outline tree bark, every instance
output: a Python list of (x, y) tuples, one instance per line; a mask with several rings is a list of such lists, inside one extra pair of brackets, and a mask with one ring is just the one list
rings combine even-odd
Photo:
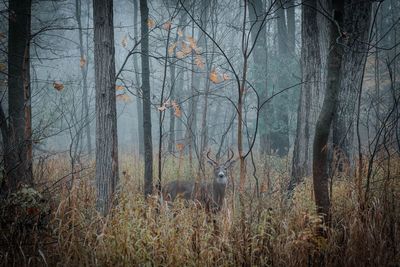
[(315, 120), (311, 113), (313, 108), (318, 107), (318, 97), (320, 89), (321, 75), (321, 59), (319, 43), (319, 33), (317, 19), (317, 0), (309, 0), (306, 5), (302, 5), (302, 45), (301, 52), (302, 82), (297, 117), (297, 127), (293, 153), (293, 159), (290, 183), (288, 189), (290, 193), (293, 190), (296, 184), (300, 183), (304, 177), (311, 174), (311, 170), (312, 148), (311, 144), (313, 140)]
[[(137, 91), (136, 104), (137, 112), (138, 134), (138, 138), (139, 156), (142, 157), (144, 156), (144, 146), (143, 129), (142, 131), (143, 123), (143, 104), (141, 99), (140, 96), (142, 94), (140, 89), (140, 79), (139, 74), (140, 70), (138, 64), (137, 58), (133, 57), (133, 61), (135, 72), (136, 81), (138, 90)], [(138, 4), (138, 0), (133, 0), (134, 6), (134, 36), (136, 41), (140, 40), (139, 39), (139, 36), (137, 27), (138, 23), (138, 11), (139, 9)]]
[(76, 0), (76, 18), (78, 26), (79, 43), (80, 57), (81, 66), (82, 86), (83, 93), (82, 96), (83, 100), (82, 103), (83, 121), (86, 137), (87, 152), (91, 155), (92, 153), (92, 146), (90, 126), (89, 113), (89, 108), (88, 87), (87, 83), (88, 63), (88, 56), (89, 55), (85, 54), (83, 41), (82, 20), (82, 15), (81, 0)]
[(340, 88), (340, 79), (341, 65), (343, 50), (341, 46), (338, 42), (342, 41), (343, 18), (344, 12), (344, 0), (343, 0), (333, 2), (333, 20), (336, 22), (330, 24), (330, 38), (332, 46), (329, 55), (328, 53), (327, 76), (327, 85), (324, 100), (320, 114), (317, 121), (313, 147), (313, 177), (315, 200), (318, 213), (323, 215), (325, 222), (329, 223), (330, 219), (330, 210), (329, 183), (327, 155), (328, 155), (328, 140), (333, 117), (337, 110), (336, 110)]
[(94, 29), (94, 50), (96, 101), (96, 175), (97, 197), (97, 208), (101, 214), (106, 215), (110, 209), (112, 204), (112, 199), (116, 191), (119, 180), (118, 173), (118, 154), (117, 131), (116, 94), (115, 93), (115, 58), (113, 16), (113, 0), (93, 0), (93, 7)]
[(151, 120), (151, 110), (150, 87), (150, 78), (149, 55), (149, 41), (148, 20), (149, 10), (147, 4), (147, 0), (140, 0), (141, 26), (141, 34), (142, 38), (141, 45), (141, 54), (142, 76), (142, 83), (143, 105), (143, 126), (144, 146), (145, 160), (144, 183), (144, 193), (145, 197), (153, 193), (153, 158), (152, 143)]
[[(254, 77), (255, 81), (254, 84), (257, 91), (261, 97), (261, 102), (265, 100), (268, 96), (267, 85), (267, 52), (266, 33), (265, 24), (263, 21), (265, 14), (265, 9), (262, 0), (251, 0), (249, 3), (249, 17), (252, 25), (251, 36), (253, 44), (255, 44), (253, 55), (254, 65)], [(269, 147), (268, 140), (269, 142), (268, 130), (268, 126), (271, 125), (270, 118), (272, 111), (268, 104), (259, 112), (259, 123), (260, 153), (262, 154), (269, 153)]]
[(354, 131), (355, 107), (357, 96), (361, 81), (362, 73), (365, 64), (368, 51), (368, 39), (369, 35), (372, 5), (370, 1), (346, 0), (346, 9), (344, 15), (344, 31), (348, 37), (346, 43), (341, 69), (341, 88), (339, 96), (338, 109), (333, 122), (333, 147), (338, 158), (334, 159), (338, 162), (339, 171), (343, 171), (349, 167), (353, 166), (352, 162)]
[[(8, 135), (7, 139), (8, 147), (5, 151), (5, 168), (7, 180), (6, 186), (10, 192), (16, 190), (19, 184), (33, 184), (32, 169), (32, 145), (31, 114), (31, 99), (30, 76), (30, 45), (31, 23), (31, 0), (22, 0), (24, 1), (11, 0), (9, 3), (9, 28), (8, 51), (8, 100), (9, 116)], [(6, 121), (2, 127), (7, 127)]]

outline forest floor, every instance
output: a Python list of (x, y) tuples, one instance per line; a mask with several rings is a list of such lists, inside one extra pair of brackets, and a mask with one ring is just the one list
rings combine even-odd
[[(248, 188), (244, 194), (234, 193), (230, 184), (225, 205), (222, 211), (215, 215), (209, 214), (193, 205), (187, 205), (182, 201), (177, 201), (172, 208), (159, 204), (157, 195), (145, 201), (143, 195), (142, 164), (130, 157), (123, 157), (121, 167), (120, 190), (116, 206), (107, 217), (101, 217), (95, 210), (94, 171), (91, 167), (75, 174), (71, 182), (71, 167), (65, 158), (50, 160), (35, 166), (35, 177), (40, 189), (23, 188), (1, 206), (0, 266), (9, 266), (201, 266), (400, 266), (400, 162), (392, 160), (390, 171), (378, 165), (367, 200), (361, 200), (353, 178), (337, 175), (333, 180), (331, 189), (332, 207), (332, 223), (328, 226), (322, 225), (321, 219), (315, 212), (311, 178), (307, 178), (302, 184), (297, 186), (289, 202), (284, 189), (288, 179), (287, 162), (275, 159), (274, 168), (257, 168), (265, 170), (259, 176), (261, 194), (257, 196), (254, 186), (254, 180), (249, 169)], [(180, 176), (190, 178), (187, 163), (170, 159), (165, 162), (163, 173), (166, 181)], [(321, 228), (325, 229), (326, 236), (319, 235)], [(235, 178), (238, 172), (234, 170), (230, 176)]]

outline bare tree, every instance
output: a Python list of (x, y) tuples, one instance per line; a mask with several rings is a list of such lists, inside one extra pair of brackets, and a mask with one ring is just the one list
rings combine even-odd
[(333, 14), (332, 22), (329, 27), (330, 29), (330, 38), (332, 46), (329, 55), (328, 53), (327, 78), (327, 84), (326, 91), (321, 111), (317, 121), (313, 147), (313, 176), (315, 200), (318, 213), (323, 214), (325, 222), (329, 222), (330, 218), (330, 206), (328, 165), (328, 139), (333, 118), (336, 110), (340, 88), (340, 75), (343, 50), (338, 41), (342, 41), (343, 37), (342, 31), (343, 27), (344, 5), (344, 0), (342, 0), (333, 2), (332, 16)]
[(114, 57), (115, 53), (114, 42), (113, 13), (113, 0), (94, 0), (93, 5), (94, 29), (94, 41), (95, 47), (94, 51), (95, 65), (96, 108), (96, 175), (97, 197), (97, 209), (105, 216), (108, 212), (112, 203), (112, 198), (116, 190), (119, 181), (118, 174), (118, 151), (116, 106), (115, 83), (115, 61)]
[(9, 28), (8, 51), (8, 100), (9, 122), (6, 121), (5, 113), (1, 106), (0, 119), (0, 125), (2, 129), (2, 137), (4, 146), (5, 158), (5, 172), (7, 177), (6, 184), (2, 186), (4, 190), (14, 191), (20, 183), (29, 184), (33, 184), (32, 169), (32, 140), (31, 117), (31, 98), (30, 75), (30, 49), (31, 27), (31, 0), (20, 1), (12, 0), (9, 3)]
[(140, 0), (141, 26), (141, 38), (142, 36), (141, 47), (142, 81), (143, 107), (143, 126), (144, 146), (145, 160), (144, 183), (144, 193), (146, 197), (153, 192), (153, 153), (152, 148), (151, 115), (150, 85), (150, 77), (149, 54), (149, 33), (148, 26), (149, 10), (147, 4), (147, 0)]

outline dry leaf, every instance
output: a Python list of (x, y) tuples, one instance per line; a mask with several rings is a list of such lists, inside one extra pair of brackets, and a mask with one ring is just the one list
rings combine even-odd
[(223, 76), (223, 80), (225, 81), (230, 79), (230, 76), (226, 73), (224, 73)]
[(80, 58), (80, 67), (83, 68), (86, 64), (86, 60), (84, 56)]
[(180, 38), (181, 36), (182, 38), (183, 34), (182, 30), (178, 28), (177, 33)]
[(58, 91), (62, 91), (64, 89), (64, 85), (60, 82), (55, 82), (57, 81), (53, 82), (53, 87)]
[(213, 69), (210, 73), (209, 78), (212, 82), (217, 84), (218, 83), (220, 82), (218, 78), (218, 75), (215, 69)]
[(0, 32), (0, 39), (4, 39), (6, 35), (2, 32)]
[(124, 36), (121, 41), (122, 48), (123, 46), (125, 48), (127, 45), (128, 44), (127, 35), (124, 35)]
[(4, 71), (6, 68), (6, 64), (4, 63), (0, 63), (0, 71)]
[(154, 19), (153, 21), (150, 17), (147, 21), (147, 25), (149, 29), (154, 28), (155, 24)]
[(174, 115), (177, 117), (181, 117), (182, 114), (181, 110), (179, 106), (176, 102), (177, 101), (172, 101), (171, 104), (172, 108), (173, 106), (174, 111)]
[(183, 150), (185, 146), (183, 143), (177, 143), (176, 145), (176, 149), (179, 151), (183, 151)]
[(204, 69), (205, 65), (205, 64), (201, 56), (200, 55), (196, 55), (194, 61), (194, 62), (199, 68)]
[(120, 85), (116, 85), (116, 87), (115, 87), (117, 91), (119, 90), (123, 90), (124, 88), (124, 86)]
[(177, 53), (176, 51), (176, 57), (180, 59), (184, 58), (185, 56), (185, 55), (182, 51), (178, 51)]
[(127, 103), (131, 103), (132, 101), (129, 95), (125, 94), (119, 94), (117, 95), (116, 96), (116, 100), (119, 101)]
[(168, 21), (163, 24), (163, 29), (168, 31), (169, 30), (170, 30), (172, 25), (171, 21)]
[(194, 38), (190, 36), (187, 36), (187, 39), (189, 42), (190, 47), (194, 50), (198, 47), (197, 46), (196, 42)]
[(168, 53), (170, 56), (173, 55), (175, 49), (177, 45), (176, 41), (175, 43), (173, 43), (169, 46), (168, 51)]
[(163, 112), (168, 108), (166, 108), (165, 104), (159, 107), (158, 106), (158, 110), (161, 112)]
[(192, 49), (184, 42), (182, 42), (181, 47), (181, 51), (186, 55), (190, 54)]

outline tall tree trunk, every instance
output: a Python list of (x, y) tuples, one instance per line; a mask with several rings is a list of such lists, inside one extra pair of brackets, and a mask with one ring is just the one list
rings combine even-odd
[[(251, 36), (253, 44), (255, 44), (253, 54), (254, 66), (254, 84), (257, 91), (261, 97), (261, 101), (263, 101), (268, 97), (267, 86), (267, 55), (266, 32), (264, 19), (266, 11), (262, 0), (251, 0), (249, 3), (249, 17), (252, 25), (254, 25), (251, 29)], [(268, 104), (259, 112), (259, 126), (260, 150), (261, 154), (269, 153), (268, 136), (268, 131), (267, 127), (271, 124), (269, 116), (272, 111)]]
[[(177, 61), (171, 62), (170, 71), (170, 99), (179, 102), (176, 98), (182, 90), (183, 82), (183, 73), (179, 73), (176, 76), (176, 65)], [(174, 109), (170, 109), (169, 114), (169, 129), (168, 152), (173, 153), (175, 149), (175, 142), (176, 138), (175, 129), (175, 113)], [(183, 32), (186, 22), (186, 12), (181, 12), (179, 22), (180, 28)], [(175, 44), (178, 40), (179, 36), (177, 31), (175, 38)], [(175, 55), (175, 48), (174, 53)]]
[(335, 115), (333, 123), (333, 147), (338, 157), (335, 160), (339, 161), (339, 171), (345, 170), (343, 165), (353, 166), (352, 162), (354, 131), (354, 122), (355, 106), (357, 98), (357, 93), (360, 87), (362, 74), (368, 51), (368, 39), (369, 35), (372, 5), (370, 1), (346, 0), (346, 9), (344, 15), (344, 31), (348, 37), (344, 52), (341, 69), (341, 90), (339, 96), (338, 111)]
[[(140, 84), (140, 77), (139, 75), (140, 71), (137, 58), (133, 57), (133, 61), (135, 72), (136, 83), (136, 87), (138, 88), (137, 92), (136, 103), (138, 123), (138, 138), (139, 156), (143, 157), (144, 155), (144, 146), (143, 129), (142, 131), (143, 123), (143, 106), (142, 101), (139, 96), (141, 95)], [(139, 40), (139, 36), (137, 27), (138, 23), (138, 9), (139, 11), (138, 2), (140, 0), (135, 0), (133, 1), (134, 5), (134, 36), (136, 41), (137, 41)]]
[(293, 190), (296, 184), (302, 181), (303, 177), (310, 175), (311, 171), (312, 148), (311, 146), (315, 122), (311, 114), (312, 108), (318, 107), (318, 95), (320, 90), (321, 72), (321, 60), (319, 42), (319, 33), (317, 19), (317, 0), (309, 0), (306, 5), (302, 5), (302, 43), (301, 54), (302, 76), (302, 83), (300, 97), (297, 115), (297, 127), (293, 153), (293, 157), (291, 178), (289, 186), (289, 191)]
[(93, 7), (94, 29), (94, 50), (96, 101), (96, 175), (97, 197), (97, 209), (106, 216), (112, 204), (112, 199), (116, 191), (119, 180), (118, 173), (118, 153), (117, 130), (116, 96), (115, 91), (115, 58), (113, 16), (113, 0), (93, 0)]
[(330, 207), (328, 166), (327, 158), (328, 152), (327, 148), (329, 135), (333, 117), (337, 110), (337, 105), (340, 88), (340, 80), (341, 64), (343, 52), (341, 45), (336, 42), (343, 40), (341, 32), (343, 28), (344, 0), (343, 0), (333, 2), (333, 19), (335, 22), (330, 24), (330, 38), (332, 46), (328, 55), (327, 74), (327, 85), (324, 100), (320, 114), (317, 121), (313, 147), (313, 177), (315, 200), (317, 208), (317, 212), (324, 216), (324, 221), (329, 222), (330, 218)]
[[(287, 92), (285, 92), (277, 96), (273, 106), (274, 112), (274, 118), (270, 126), (271, 130), (271, 150), (281, 156), (287, 155), (289, 148), (289, 116), (288, 112), (289, 106), (288, 96)], [(288, 79), (290, 78), (287, 64), (288, 60), (288, 35), (285, 14), (283, 7), (280, 7), (277, 12), (278, 16), (277, 24), (278, 26), (278, 44), (279, 66), (279, 70), (277, 74), (278, 79), (277, 83), (278, 87), (278, 91), (283, 89), (289, 86)]]
[(91, 133), (90, 129), (89, 110), (88, 86), (87, 82), (88, 64), (88, 55), (85, 53), (83, 41), (82, 18), (81, 14), (82, 14), (81, 0), (76, 0), (76, 18), (78, 26), (79, 39), (80, 59), (83, 93), (82, 97), (83, 99), (82, 103), (83, 121), (86, 137), (87, 147), (87, 151), (90, 155), (92, 154)]
[(142, 38), (141, 45), (141, 53), (142, 75), (142, 83), (143, 105), (143, 128), (144, 144), (145, 160), (144, 183), (144, 191), (145, 197), (152, 194), (153, 188), (153, 158), (152, 143), (151, 120), (151, 110), (150, 87), (150, 78), (149, 55), (149, 41), (148, 20), (149, 10), (147, 4), (147, 0), (140, 0), (141, 26), (141, 34)]
[(32, 169), (32, 150), (31, 109), (30, 67), (30, 42), (31, 20), (31, 0), (25, 0), (21, 1), (13, 0), (9, 0), (9, 28), (8, 51), (8, 97), (9, 117), (8, 142), (9, 146), (5, 153), (5, 166), (8, 190), (14, 191), (20, 183), (29, 184), (33, 184)]

